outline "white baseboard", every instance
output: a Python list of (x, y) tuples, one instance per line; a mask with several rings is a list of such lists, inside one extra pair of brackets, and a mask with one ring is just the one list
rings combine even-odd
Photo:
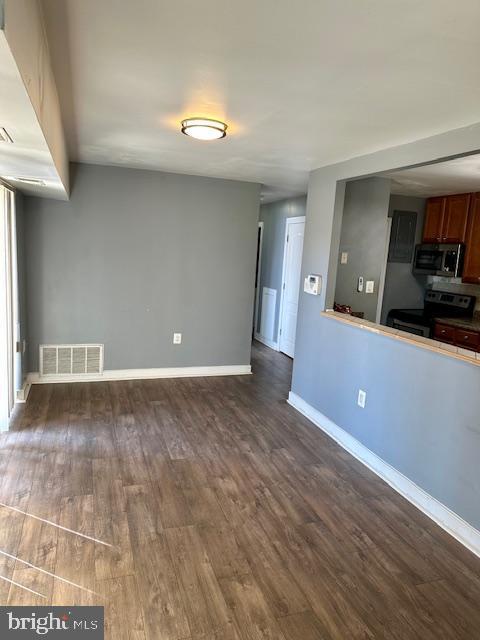
[(31, 383), (28, 379), (28, 375), (27, 378), (24, 382), (22, 386), (18, 391), (17, 389), (16, 398), (16, 403), (25, 403), (27, 400), (31, 387)]
[(448, 508), (374, 453), (344, 430), (293, 392), (289, 393), (288, 403), (306, 417), (352, 455), (380, 477), (399, 493), (480, 558), (480, 532)]
[(31, 384), (46, 384), (55, 383), (107, 381), (168, 378), (191, 377), (220, 376), (227, 376), (246, 375), (251, 374), (251, 365), (228, 365), (224, 366), (203, 366), (168, 368), (131, 369), (121, 370), (104, 370), (102, 374), (72, 375), (68, 374), (64, 375), (40, 376), (38, 372), (32, 372), (28, 374), (27, 381)]
[(279, 351), (279, 346), (278, 342), (272, 341), (267, 338), (256, 332), (255, 335), (255, 339), (265, 345), (277, 351)]

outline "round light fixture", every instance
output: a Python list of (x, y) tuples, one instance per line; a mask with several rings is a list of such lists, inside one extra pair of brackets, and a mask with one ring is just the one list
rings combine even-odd
[(181, 124), (181, 131), (186, 135), (201, 140), (211, 140), (224, 138), (226, 136), (227, 124), (213, 119), (203, 118), (190, 118), (182, 121)]

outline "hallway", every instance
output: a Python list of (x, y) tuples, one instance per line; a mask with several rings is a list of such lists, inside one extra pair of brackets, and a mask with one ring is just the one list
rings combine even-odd
[(12, 431), (0, 435), (0, 604), (104, 604), (108, 640), (342, 640), (358, 638), (427, 640), (475, 638), (480, 627), (480, 561), (284, 402), (290, 388), (291, 359), (254, 342), (252, 376), (170, 379), (33, 386), (28, 403), (17, 413)]

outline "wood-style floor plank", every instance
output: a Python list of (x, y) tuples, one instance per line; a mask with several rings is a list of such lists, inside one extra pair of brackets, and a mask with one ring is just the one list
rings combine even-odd
[(243, 638), (247, 640), (285, 640), (279, 624), (273, 615), (259, 587), (251, 574), (227, 579), (222, 579), (221, 585), (229, 606), (232, 611)]
[(264, 595), (269, 606), (276, 617), (280, 617), (308, 610), (309, 606), (308, 602), (267, 533), (258, 520), (252, 519), (239, 529), (238, 534), (243, 551), (248, 558), (256, 581)]
[(198, 530), (215, 573), (218, 579), (244, 575), (250, 572), (250, 566), (243, 551), (240, 547), (233, 528), (226, 521), (221, 523), (207, 524), (199, 525)]
[(190, 632), (177, 578), (164, 533), (156, 509), (156, 504), (151, 487), (134, 486), (126, 488), (127, 501), (126, 505), (134, 567), (139, 597), (142, 604), (145, 633), (148, 640), (179, 640), (189, 637)]
[(104, 601), (105, 633), (106, 637), (118, 640), (146, 640), (142, 606), (135, 576), (129, 575), (104, 580), (99, 580), (96, 585), (96, 591)]
[(191, 632), (193, 636), (214, 632), (230, 623), (230, 615), (223, 595), (212, 567), (196, 527), (192, 526), (167, 529), (165, 533), (173, 562), (179, 581), (181, 593)]
[(58, 536), (55, 573), (70, 583), (54, 579), (52, 599), (52, 605), (59, 606), (66, 604), (87, 606), (95, 603), (94, 589), (95, 585), (95, 544), (91, 538), (94, 536), (94, 518), (93, 495), (63, 497), (60, 507), (59, 525), (64, 528), (55, 528)]
[(480, 561), (287, 404), (292, 360), (257, 343), (253, 344), (253, 376), (40, 385), (34, 386), (27, 403), (17, 408), (10, 432), (0, 434), (0, 543), (0, 604), (96, 604), (105, 606), (106, 640), (439, 640), (473, 640), (480, 629)]
[(303, 640), (328, 640), (330, 637), (327, 631), (323, 628), (318, 619), (311, 610), (296, 614), (293, 614), (283, 618), (281, 622), (283, 632), (285, 636), (286, 640), (298, 640), (300, 637)]

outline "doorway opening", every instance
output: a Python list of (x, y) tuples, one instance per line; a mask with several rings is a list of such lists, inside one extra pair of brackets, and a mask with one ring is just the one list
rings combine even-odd
[(257, 258), (257, 266), (255, 318), (255, 327), (254, 338), (270, 348), (294, 358), (297, 318), (301, 279), (301, 271), (306, 212), (306, 196), (302, 195), (275, 201), (261, 205), (259, 227), (260, 247)]

